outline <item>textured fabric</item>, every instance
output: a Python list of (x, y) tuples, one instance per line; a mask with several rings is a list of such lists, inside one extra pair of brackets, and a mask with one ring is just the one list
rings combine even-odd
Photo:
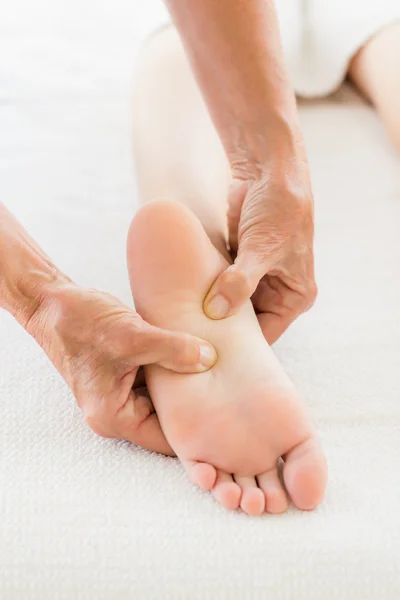
[[(316, 243), (319, 298), (314, 309), (296, 322), (276, 346), (276, 352), (305, 397), (318, 426), (329, 461), (330, 479), (326, 501), (314, 514), (291, 510), (287, 515), (254, 519), (222, 510), (208, 495), (191, 486), (177, 461), (153, 455), (122, 442), (99, 439), (86, 426), (70, 392), (33, 340), (5, 313), (0, 311), (0, 594), (1, 600), (220, 600), (398, 600), (400, 593), (400, 370), (400, 176), (399, 161), (372, 109), (347, 91), (328, 101), (303, 105), (301, 111), (313, 175), (316, 200)], [(151, 13), (138, 15), (139, 1), (69, 2), (14, 0), (11, 12), (0, 17), (0, 196), (63, 270), (83, 285), (99, 287), (131, 303), (125, 263), (125, 238), (136, 201), (131, 161), (130, 88), (133, 56)]]

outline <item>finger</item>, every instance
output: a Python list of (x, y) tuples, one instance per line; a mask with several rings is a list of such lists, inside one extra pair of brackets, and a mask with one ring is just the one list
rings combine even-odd
[(95, 433), (103, 437), (126, 440), (152, 451), (174, 456), (174, 452), (167, 441), (158, 421), (154, 408), (146, 388), (140, 388), (136, 391), (131, 390), (135, 374), (131, 374), (124, 378), (118, 397), (126, 398), (125, 402), (119, 406), (115, 404), (115, 399), (109, 397), (100, 399), (96, 396), (87, 396), (82, 406), (87, 423)]
[(267, 276), (260, 283), (257, 290), (252, 298), (253, 303), (257, 311), (259, 323), (265, 337), (269, 344), (274, 343), (300, 314), (306, 310), (306, 301), (303, 295), (289, 287), (277, 277), (271, 277)]
[(120, 409), (115, 417), (113, 428), (117, 438), (127, 440), (148, 450), (159, 453), (174, 456), (175, 454), (165, 437), (154, 409), (152, 402), (145, 392), (141, 389), (139, 393), (131, 392), (127, 401), (124, 406)]
[(212, 345), (205, 341), (188, 334), (173, 332), (151, 326), (147, 326), (137, 335), (141, 336), (137, 343), (138, 351), (134, 357), (136, 364), (144, 365), (156, 363), (165, 368), (182, 373), (194, 373), (206, 371), (214, 365), (217, 359), (216, 351)]
[(229, 245), (232, 252), (237, 253), (238, 247), (238, 231), (243, 203), (248, 189), (248, 182), (240, 180), (233, 180), (230, 186), (229, 193), (228, 211), (227, 214), (229, 234)]
[(229, 316), (235, 313), (252, 295), (256, 289), (261, 279), (273, 265), (260, 260), (253, 251), (240, 251), (239, 247), (239, 252), (234, 264), (229, 267), (217, 278), (212, 287), (205, 300), (204, 307), (204, 311), (209, 318), (216, 319), (221, 319)]
[(145, 388), (146, 386), (145, 376), (143, 367), (140, 367), (137, 372), (133, 386), (132, 386), (134, 390), (139, 391), (136, 389), (141, 388)]
[(264, 336), (269, 345), (271, 345), (277, 341), (295, 319), (298, 314), (286, 313), (282, 315), (271, 313), (261, 313), (257, 315), (258, 321)]

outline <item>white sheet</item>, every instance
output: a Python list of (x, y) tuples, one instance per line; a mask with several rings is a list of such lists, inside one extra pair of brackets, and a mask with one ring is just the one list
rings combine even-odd
[[(294, 325), (276, 346), (276, 352), (307, 399), (321, 433), (330, 464), (330, 482), (326, 500), (318, 511), (309, 514), (292, 511), (283, 516), (254, 519), (222, 510), (209, 496), (190, 486), (178, 462), (139, 450), (124, 442), (101, 440), (86, 427), (69, 391), (37, 345), (4, 312), (0, 312), (0, 592), (1, 600), (101, 600), (120, 599), (209, 600), (293, 600), (395, 600), (400, 595), (400, 450), (400, 287), (399, 283), (400, 163), (372, 110), (350, 94), (342, 94), (334, 99), (301, 108), (310, 157), (316, 196), (317, 271), (320, 293), (316, 307)], [(139, 24), (138, 9), (144, 10), (145, 2), (122, 0), (103, 2), (17, 0), (1, 8), (0, 25), (0, 196), (57, 263), (81, 284), (104, 289), (131, 303), (125, 265), (125, 237), (136, 202), (130, 152), (130, 87), (133, 57), (146, 23)]]
[[(398, 0), (333, 0), (275, 0), (282, 42), (290, 78), (297, 95), (303, 98), (321, 98), (338, 90), (345, 78), (351, 60), (360, 48), (372, 37), (384, 28), (400, 21), (400, 5)], [(156, 6), (149, 21), (151, 32), (171, 22), (168, 13)]]

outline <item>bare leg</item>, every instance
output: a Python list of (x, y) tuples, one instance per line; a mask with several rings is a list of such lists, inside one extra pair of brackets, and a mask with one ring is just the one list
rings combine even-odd
[(226, 200), (230, 177), (229, 167), (222, 147), (194, 79), (177, 33), (172, 26), (155, 35), (143, 49), (136, 80), (134, 100), (134, 138), (136, 165), (140, 196), (143, 203), (158, 197), (169, 197), (184, 203), (198, 216), (213, 244), (222, 254), (226, 255), (227, 226), (226, 221)]
[(350, 77), (356, 85), (375, 106), (396, 146), (400, 152), (400, 22), (384, 29), (366, 43), (353, 59), (350, 66), (349, 73)]
[[(162, 415), (163, 429), (188, 471), (188, 465), (215, 465), (218, 474), (212, 493), (226, 507), (235, 508), (239, 505), (252, 515), (263, 511), (282, 512), (287, 507), (287, 500), (276, 470), (276, 460), (281, 455), (285, 461), (285, 481), (288, 493), (299, 508), (313, 508), (321, 501), (325, 485), (325, 462), (301, 404), (289, 384), (285, 401), (276, 401), (281, 391), (276, 379), (288, 382), (264, 339), (250, 303), (246, 306), (249, 322), (241, 314), (218, 324), (206, 319), (200, 304), (212, 282), (230, 259), (227, 249), (226, 200), (230, 177), (227, 161), (192, 75), (177, 34), (171, 27), (156, 35), (143, 50), (136, 85), (134, 101), (134, 141), (140, 197), (143, 203), (162, 198), (185, 204), (191, 212), (169, 202), (152, 203), (142, 209), (133, 221), (128, 240), (128, 259), (135, 305), (145, 319), (163, 326), (189, 331), (198, 326), (217, 348), (220, 365), (226, 364), (224, 357), (233, 355), (236, 362), (228, 365), (228, 374), (222, 375), (223, 385), (218, 388), (217, 370), (213, 370), (202, 389), (200, 380), (172, 378), (164, 370), (148, 369), (146, 376), (158, 414)], [(221, 403), (237, 394), (238, 382), (243, 387), (260, 378), (251, 371), (257, 362), (262, 374), (269, 373), (270, 381), (250, 411), (247, 396), (249, 389), (240, 396), (244, 402), (247, 423), (236, 414), (230, 403), (218, 414)], [(245, 325), (241, 338), (247, 345), (234, 353), (236, 327)], [(265, 420), (279, 431), (279, 451), (273, 439), (274, 435), (266, 429)], [(254, 434), (254, 449), (242, 440), (251, 430)], [(175, 405), (173, 398), (175, 386), (184, 403)], [(228, 436), (220, 434), (221, 422)], [(220, 332), (214, 340), (214, 331)]]

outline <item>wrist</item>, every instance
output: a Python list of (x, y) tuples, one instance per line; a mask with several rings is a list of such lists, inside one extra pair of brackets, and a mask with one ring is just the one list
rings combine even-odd
[(49, 296), (53, 290), (65, 284), (70, 281), (52, 262), (1, 202), (0, 204), (0, 306), (9, 312), (25, 328), (31, 333), (30, 323), (35, 320), (35, 315), (39, 313), (45, 298)]
[(42, 345), (41, 341), (46, 317), (47, 308), (52, 303), (52, 299), (56, 297), (64, 287), (71, 285), (71, 281), (62, 273), (56, 269), (53, 265), (46, 264), (39, 268), (25, 271), (14, 283), (10, 288), (8, 301), (4, 306), (24, 328), (31, 335)]
[(280, 109), (268, 114), (258, 121), (242, 127), (242, 131), (237, 133), (235, 142), (227, 153), (233, 177), (239, 179), (258, 179), (271, 172), (278, 177), (280, 173), (284, 174), (289, 171), (301, 169), (308, 171), (305, 147), (297, 115)]

